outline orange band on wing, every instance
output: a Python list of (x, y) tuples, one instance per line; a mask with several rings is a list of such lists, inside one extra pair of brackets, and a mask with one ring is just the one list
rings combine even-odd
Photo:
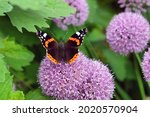
[(47, 56), (53, 63), (57, 64), (60, 63), (49, 54), (47, 54)]
[(76, 60), (78, 58), (79, 54), (78, 53), (74, 55), (72, 59), (70, 59), (68, 63), (70, 64)]
[(50, 40), (49, 38), (46, 42), (45, 40), (45, 47), (48, 48), (48, 44), (53, 41), (55, 41), (52, 37)]
[(80, 40), (79, 40), (75, 38), (70, 37), (69, 40), (74, 41), (76, 42), (79, 47), (80, 44)]

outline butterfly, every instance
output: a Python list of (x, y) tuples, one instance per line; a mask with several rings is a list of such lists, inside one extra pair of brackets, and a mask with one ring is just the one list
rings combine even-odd
[(70, 37), (69, 38), (66, 43), (61, 43), (63, 42), (57, 43), (57, 41), (55, 39), (46, 33), (39, 30), (37, 31), (37, 35), (39, 39), (40, 39), (43, 46), (46, 50), (46, 55), (53, 63), (57, 64), (63, 61), (69, 64), (73, 63), (78, 57), (79, 56), (78, 51), (79, 46), (81, 45), (84, 38), (87, 32), (87, 28), (85, 28), (80, 30), (75, 33)]

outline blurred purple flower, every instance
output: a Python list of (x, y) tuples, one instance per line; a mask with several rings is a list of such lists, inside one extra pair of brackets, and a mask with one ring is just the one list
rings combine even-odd
[(150, 82), (150, 47), (146, 53), (145, 51), (144, 57), (142, 63), (142, 68), (145, 79), (147, 82)]
[(146, 12), (146, 8), (149, 7), (150, 7), (150, 0), (118, 0), (118, 4), (119, 3), (121, 8), (125, 8), (125, 11), (130, 12), (138, 12), (136, 13)]
[(63, 29), (63, 30), (67, 30), (69, 24), (70, 25), (79, 26), (83, 24), (85, 24), (83, 23), (87, 20), (89, 11), (88, 9), (88, 5), (86, 0), (65, 0), (68, 4), (76, 9), (76, 13), (68, 17), (58, 18), (60, 19), (55, 19), (53, 20), (57, 25), (59, 27)]
[(113, 17), (113, 18), (109, 24), (107, 28), (107, 33), (106, 31), (107, 39), (107, 40), (111, 47), (114, 51), (124, 55), (126, 55), (133, 52), (140, 52), (146, 47), (148, 42), (150, 38), (150, 26), (148, 22), (142, 15), (135, 13), (127, 12), (123, 12), (125, 13), (121, 13)]
[(73, 63), (72, 64), (68, 64), (63, 62), (59, 64), (55, 64), (50, 61), (47, 57), (42, 60), (39, 70), (39, 76), (38, 74), (39, 79), (39, 82), (41, 86), (43, 91), (46, 95), (55, 97), (57, 99), (68, 99), (75, 100), (79, 99), (84, 100), (101, 99), (104, 100), (113, 98), (114, 86), (113, 77), (108, 68), (100, 62), (89, 59), (86, 57), (81, 53), (80, 52), (78, 59)]

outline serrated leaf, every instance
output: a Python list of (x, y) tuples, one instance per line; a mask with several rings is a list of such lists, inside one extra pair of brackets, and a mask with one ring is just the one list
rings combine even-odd
[(0, 82), (0, 100), (5, 100), (10, 98), (12, 89), (12, 76), (11, 76), (8, 74), (6, 74), (6, 77), (4, 82)]
[(4, 16), (5, 14), (3, 13), (10, 12), (11, 11), (13, 7), (9, 4), (8, 5), (8, 1), (6, 0), (0, 0), (0, 16)]
[[(68, 5), (69, 4), (65, 2), (62, 0), (47, 0), (47, 6), (45, 7), (46, 9), (42, 11), (48, 11), (48, 13), (50, 13), (51, 16), (49, 17), (53, 18), (57, 18), (61, 16), (62, 17), (68, 16), (74, 13), (75, 13), (76, 10), (74, 10), (76, 9)], [(46, 12), (43, 14), (47, 14)]]
[(47, 0), (35, 0), (34, 2), (30, 0), (9, 0), (9, 2), (13, 5), (15, 5), (23, 9), (24, 10), (30, 9), (33, 10), (39, 10), (41, 7), (46, 5)]
[(19, 31), (22, 32), (22, 28), (24, 28), (31, 32), (36, 32), (36, 30), (34, 26), (36, 25), (40, 27), (49, 27), (47, 23), (44, 21), (46, 21), (43, 16), (44, 15), (39, 12), (31, 10), (26, 10), (26, 11), (21, 9), (17, 7), (15, 7), (9, 14), (8, 12), (8, 16), (9, 16), (11, 21), (14, 26), (16, 26)]
[(52, 18), (57, 18), (63, 16), (61, 17), (65, 16), (69, 16), (70, 14), (75, 12), (75, 9), (69, 6), (68, 4), (61, 0), (47, 0), (47, 4), (39, 9), (40, 10), (33, 10), (27, 9), (29, 10), (23, 10), (18, 7), (15, 6), (11, 12), (9, 13), (8, 14), (13, 25), (16, 26), (19, 31), (22, 31), (22, 28), (24, 28), (31, 32), (36, 32), (36, 30), (34, 26), (37, 25), (39, 27), (48, 27), (50, 26), (46, 23), (45, 19)]
[[(10, 37), (14, 37), (16, 41), (17, 42), (21, 44), (22, 45), (26, 45), (31, 46), (37, 44), (41, 43), (40, 42), (37, 38), (36, 34), (34, 33), (28, 32), (28, 31), (24, 29), (22, 34), (20, 31), (18, 31), (16, 27), (12, 26), (12, 25), (8, 17), (0, 17), (0, 27), (3, 27), (1, 28), (0, 29), (1, 39), (7, 38), (8, 36)], [(1, 44), (0, 46), (1, 48)]]
[(9, 72), (6, 66), (6, 64), (4, 60), (4, 57), (1, 53), (0, 56), (0, 82), (4, 82), (5, 78), (5, 75), (8, 74), (9, 74)]
[(11, 41), (7, 39), (3, 40), (0, 40), (4, 45), (4, 48), (1, 48), (0, 50), (5, 56), (5, 60), (7, 64), (16, 70), (22, 70), (22, 67), (29, 65), (29, 63), (33, 60), (34, 56), (32, 52), (28, 50), (24, 47), (18, 44), (17, 44), (13, 41)]
[(11, 94), (11, 95), (10, 99), (13, 100), (24, 100), (24, 93), (21, 91), (13, 91)]
[(32, 91), (31, 91), (28, 93), (27, 94), (25, 97), (27, 97), (24, 99), (29, 100), (34, 100), (32, 99), (37, 100), (48, 100), (53, 99), (47, 96), (44, 96), (44, 93), (43, 95), (41, 89), (37, 89)]

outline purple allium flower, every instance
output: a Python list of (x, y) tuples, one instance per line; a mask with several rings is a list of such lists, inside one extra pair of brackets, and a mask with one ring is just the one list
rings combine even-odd
[(79, 99), (83, 100), (100, 99), (111, 99), (113, 96), (114, 86), (113, 77), (108, 68), (100, 62), (98, 61), (92, 60), (86, 57), (81, 53), (79, 53), (79, 57), (78, 58), (74, 63), (70, 64), (65, 63), (63, 62), (59, 64), (55, 64), (50, 61), (46, 56), (41, 63), (38, 76), (39, 78), (39, 82), (41, 86), (43, 91), (46, 95), (55, 97), (57, 99), (68, 99), (75, 100)]
[(76, 13), (68, 17), (64, 17), (59, 19), (55, 19), (53, 20), (57, 25), (59, 27), (63, 29), (63, 30), (67, 30), (68, 25), (80, 26), (81, 25), (87, 20), (89, 11), (88, 9), (88, 5), (86, 0), (66, 0), (64, 1), (68, 3), (68, 4), (76, 9)]
[(150, 0), (118, 0), (118, 4), (119, 3), (121, 8), (125, 8), (125, 11), (130, 12), (138, 12), (136, 13), (146, 12), (146, 8), (149, 7), (150, 7)]
[(141, 52), (146, 46), (150, 38), (150, 26), (148, 22), (142, 15), (135, 13), (127, 12), (123, 12), (125, 13), (121, 13), (113, 17), (113, 18), (109, 24), (107, 28), (107, 33), (106, 31), (107, 39), (107, 40), (111, 47), (114, 51), (124, 55), (126, 55), (133, 52)]
[(145, 51), (144, 57), (142, 63), (142, 68), (145, 79), (147, 82), (150, 82), (150, 47), (146, 53)]

